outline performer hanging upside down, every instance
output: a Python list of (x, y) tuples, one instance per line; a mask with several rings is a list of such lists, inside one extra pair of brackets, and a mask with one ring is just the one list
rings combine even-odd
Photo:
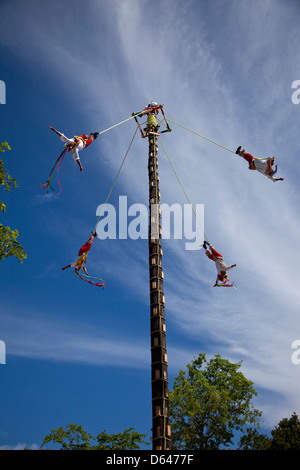
[[(209, 242), (204, 241), (203, 246), (205, 248), (207, 257), (215, 262), (218, 273), (214, 287), (218, 285), (218, 286), (223, 285), (223, 286), (228, 285), (229, 281), (229, 278), (227, 272), (228, 271), (237, 266), (235, 264), (228, 266), (224, 263), (222, 255), (215, 250), (213, 246), (208, 243)], [(209, 246), (210, 250), (206, 247)], [(221, 282), (221, 284), (218, 283)]]
[(73, 158), (78, 164), (81, 172), (83, 172), (83, 168), (79, 156), (79, 151), (80, 151), (88, 147), (97, 137), (99, 133), (91, 133), (89, 136), (85, 134), (79, 136), (75, 136), (71, 139), (67, 138), (64, 134), (58, 131), (51, 126), (48, 127), (54, 131), (58, 135), (59, 135), (62, 141), (65, 142), (65, 146), (68, 147), (68, 152), (72, 151), (73, 155)]
[(81, 247), (78, 253), (78, 259), (73, 263), (62, 268), (62, 270), (64, 270), (68, 268), (73, 267), (75, 268), (74, 271), (76, 273), (82, 269), (83, 269), (86, 275), (88, 276), (88, 273), (85, 266), (87, 255), (91, 247), (95, 237), (97, 235), (95, 231), (93, 231), (91, 236), (87, 242)]
[(245, 159), (249, 164), (249, 170), (256, 170), (266, 176), (273, 181), (283, 181), (285, 178), (275, 178), (274, 176), (277, 171), (277, 165), (273, 168), (275, 157), (261, 158), (254, 157), (250, 154), (245, 151), (245, 149), (241, 150), (241, 146), (239, 146), (236, 151), (236, 153)]

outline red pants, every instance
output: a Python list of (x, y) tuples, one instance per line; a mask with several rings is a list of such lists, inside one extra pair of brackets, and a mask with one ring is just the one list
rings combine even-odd
[(94, 240), (94, 236), (92, 235), (86, 243), (81, 247), (79, 251), (78, 256), (80, 256), (84, 253), (87, 253), (89, 251)]
[[(249, 168), (251, 168), (252, 170), (254, 163), (254, 158), (251, 154), (244, 152), (242, 155), (242, 156), (249, 164)], [(254, 167), (255, 169), (255, 166)]]
[(214, 248), (210, 247), (211, 251), (212, 252), (206, 251), (206, 256), (207, 254), (208, 258), (214, 261), (215, 261), (215, 258), (219, 258), (219, 259), (223, 260), (223, 258), (221, 254), (217, 252)]

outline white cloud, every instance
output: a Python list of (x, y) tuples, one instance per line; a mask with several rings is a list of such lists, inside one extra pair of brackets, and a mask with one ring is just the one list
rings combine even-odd
[[(98, 365), (125, 365), (129, 367), (144, 367), (146, 362), (145, 351), (141, 344), (136, 344), (133, 353), (132, 343), (110, 333), (91, 331), (89, 327), (83, 323), (77, 323), (73, 320), (71, 325), (66, 321), (62, 321), (46, 315), (33, 314), (27, 314), (26, 319), (20, 318), (9, 314), (1, 316), (4, 327), (2, 334), (5, 338), (8, 356), (13, 355), (33, 359), (66, 362), (75, 362)], [(135, 357), (137, 349), (140, 353)], [(10, 312), (9, 306), (5, 311)]]
[(31, 445), (24, 443), (18, 443), (15, 445), (0, 445), (0, 450), (22, 450), (26, 449), (31, 450), (38, 450), (39, 448), (40, 447), (36, 444), (29, 444)]

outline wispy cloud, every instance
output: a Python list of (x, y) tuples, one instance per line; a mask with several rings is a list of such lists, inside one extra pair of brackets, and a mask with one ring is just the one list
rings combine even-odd
[[(5, 339), (7, 351), (7, 362), (9, 366), (9, 357), (14, 356), (36, 360), (43, 360), (68, 364), (71, 363), (100, 366), (125, 367), (139, 369), (149, 368), (150, 355), (149, 348), (145, 347), (145, 339), (137, 340), (135, 335), (124, 337), (118, 334), (116, 330), (102, 328), (98, 331), (94, 328), (89, 327), (86, 323), (75, 321), (69, 322), (65, 319), (59, 318), (45, 314), (30, 312), (26, 310), (25, 316), (12, 315), (9, 308), (5, 308), (7, 314), (0, 317), (3, 326), (1, 334)], [(179, 348), (171, 343), (168, 348), (172, 358), (169, 366), (173, 374), (177, 372), (179, 367), (184, 367), (193, 355), (192, 350), (188, 351), (184, 348)]]
[(0, 450), (24, 450), (25, 448), (31, 450), (38, 450), (39, 446), (36, 444), (31, 444), (29, 445), (25, 443), (19, 443), (17, 444), (12, 446), (6, 445), (0, 445)]
[[(131, 342), (118, 337), (112, 337), (109, 332), (99, 331), (90, 331), (89, 327), (83, 323), (72, 322), (70, 325), (66, 320), (56, 319), (52, 316), (33, 314), (27, 313), (26, 318), (1, 314), (1, 322), (4, 326), (2, 334), (5, 338), (7, 350), (7, 356), (12, 355), (32, 359), (100, 365), (125, 365), (129, 367), (144, 367), (147, 362), (144, 348), (136, 343), (133, 351)], [(138, 349), (140, 354), (135, 355)]]
[(52, 193), (38, 194), (33, 197), (32, 204), (35, 205), (42, 205), (53, 202), (57, 197), (57, 196), (55, 193), (51, 192)]

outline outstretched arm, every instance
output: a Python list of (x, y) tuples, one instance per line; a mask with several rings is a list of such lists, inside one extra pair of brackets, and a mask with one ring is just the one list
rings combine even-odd
[(274, 182), (278, 181), (282, 181), (285, 179), (283, 178), (275, 178), (274, 176), (266, 174), (267, 177)]

